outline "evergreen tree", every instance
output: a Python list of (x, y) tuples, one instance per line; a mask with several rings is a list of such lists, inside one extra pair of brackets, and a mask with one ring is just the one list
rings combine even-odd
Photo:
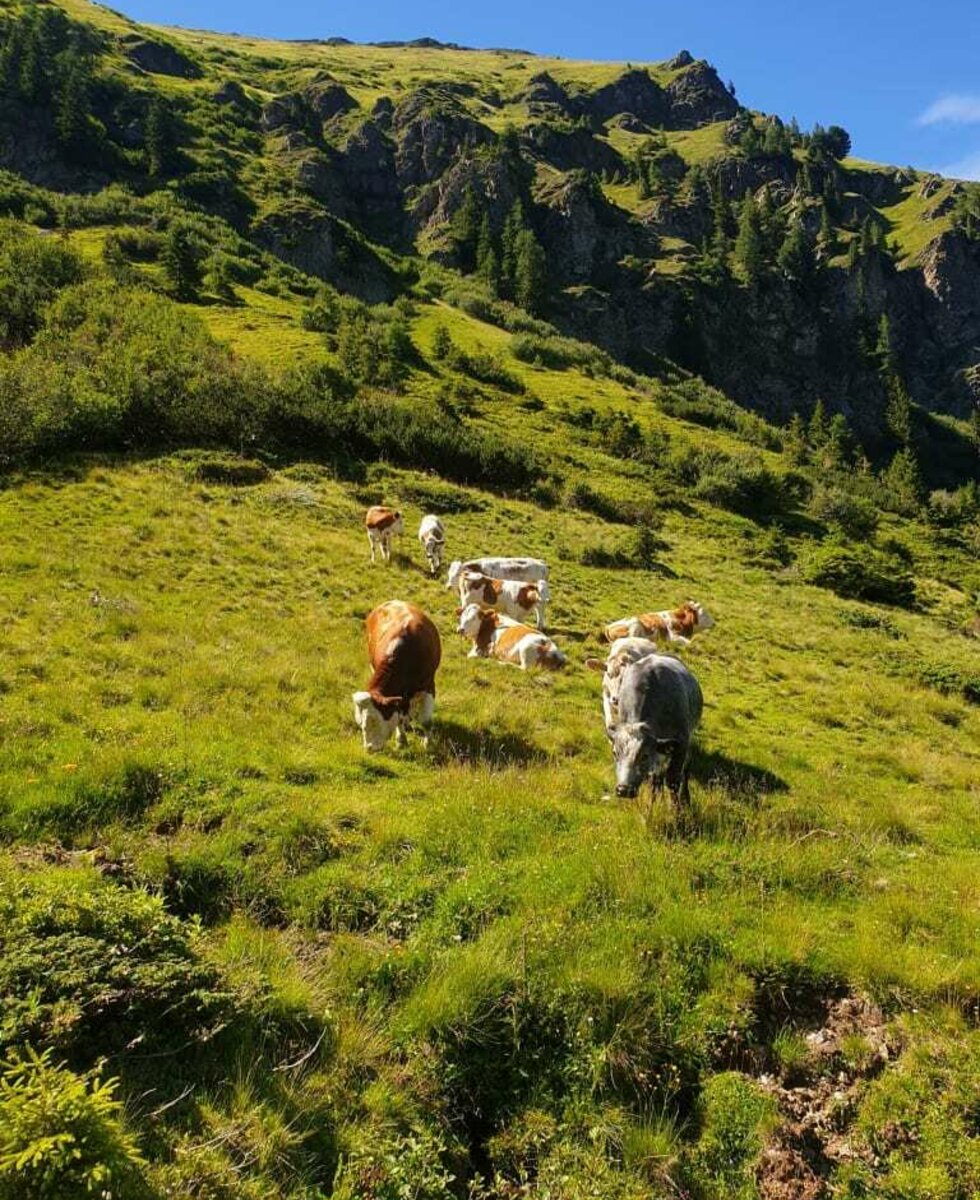
[(544, 252), (532, 230), (524, 229), (518, 235), (515, 248), (515, 263), (514, 294), (516, 302), (529, 312), (536, 313), (540, 311), (545, 300), (546, 290), (547, 265)]
[(449, 355), (452, 349), (452, 340), (446, 325), (438, 324), (433, 332), (431, 353), (436, 360), (445, 360)]
[(751, 285), (755, 285), (765, 272), (766, 264), (765, 244), (762, 232), (758, 207), (751, 193), (747, 193), (742, 203), (740, 211), (738, 233), (735, 245), (735, 258), (747, 282)]
[(467, 272), (472, 272), (476, 264), (476, 251), (482, 215), (480, 202), (473, 185), (469, 184), (465, 190), (462, 202), (451, 220), (451, 233), (456, 247), (461, 269)]
[(823, 400), (818, 398), (808, 425), (807, 438), (810, 447), (814, 450), (819, 450), (825, 445), (828, 435), (828, 423)]
[(166, 101), (159, 95), (155, 95), (151, 101), (146, 119), (145, 138), (149, 174), (155, 178), (165, 178), (172, 173), (176, 162), (177, 146), (177, 136), (174, 118)]
[(806, 431), (802, 417), (799, 412), (794, 412), (787, 427), (783, 441), (785, 451), (792, 466), (804, 466), (808, 460)]
[(834, 232), (827, 203), (823, 200), (821, 208), (820, 226), (818, 236), (818, 244), (822, 258), (826, 259), (833, 255), (836, 244)]
[(160, 260), (169, 284), (178, 298), (188, 300), (195, 298), (202, 283), (201, 255), (186, 227), (178, 222), (173, 222), (168, 230), (163, 243)]
[(820, 456), (824, 465), (828, 470), (843, 470), (851, 464), (853, 458), (854, 440), (845, 416), (841, 413), (835, 413), (829, 422), (826, 440)]
[(89, 150), (91, 141), (88, 112), (89, 108), (89, 70), (87, 64), (80, 56), (72, 55), (66, 66), (55, 109), (55, 133), (58, 141), (71, 157), (81, 157)]
[(729, 252), (731, 232), (731, 211), (729, 203), (721, 189), (720, 183), (716, 180), (711, 191), (712, 235), (711, 240), (711, 250), (721, 262), (725, 262)]
[(514, 294), (516, 272), (517, 242), (519, 235), (527, 226), (522, 202), (519, 197), (514, 203), (504, 223), (501, 240), (501, 274), (502, 292), (507, 296), (512, 298)]
[(786, 275), (804, 289), (812, 281), (815, 271), (815, 261), (812, 247), (801, 222), (797, 220), (790, 227), (779, 251), (778, 258), (779, 265)]
[(476, 272), (495, 296), (498, 292), (500, 283), (500, 262), (496, 249), (490, 223), (489, 214), (485, 212), (482, 219), (477, 242), (476, 259)]
[(918, 463), (914, 451), (907, 446), (896, 452), (889, 466), (881, 478), (885, 506), (901, 515), (912, 516), (918, 512), (921, 506), (924, 490)]
[(860, 259), (860, 240), (857, 236), (853, 236), (848, 243), (847, 252), (847, 269), (848, 273), (852, 273), (857, 269)]
[(912, 410), (910, 398), (904, 383), (896, 370), (892, 369), (886, 372), (883, 380), (886, 394), (885, 421), (890, 434), (904, 446), (909, 446), (912, 438)]

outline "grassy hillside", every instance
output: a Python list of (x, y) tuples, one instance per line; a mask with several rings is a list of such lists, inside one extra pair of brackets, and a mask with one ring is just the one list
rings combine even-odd
[[(117, 1200), (582, 1200), (969, 1197), (980, 1192), (977, 847), (980, 836), (980, 520), (975, 431), (961, 405), (939, 416), (910, 401), (901, 327), (882, 297), (914, 291), (918, 259), (945, 230), (968, 281), (973, 217), (960, 186), (810, 153), (812, 142), (752, 157), (743, 123), (689, 116), (722, 102), (705, 65), (672, 58), (643, 71), (497, 51), (286, 43), (142, 26), (84, 0), (63, 0), (74, 26), (50, 64), (58, 85), (26, 106), (34, 6), (3, 4), (0, 119), (26, 129), (0, 177), (0, 1044), (0, 1200), (110, 1195)], [(658, 799), (616, 800), (593, 657), (602, 624), (624, 614), (672, 607), (692, 596), (717, 620), (683, 652), (707, 697), (686, 813)], [(449, 557), (530, 552), (551, 563), (551, 631), (570, 659), (565, 672), (542, 674), (466, 658), (450, 591), (426, 575), (414, 532), (427, 511), (445, 520)], [(363, 618), (391, 597), (419, 602), (444, 639), (432, 746), (363, 752), (349, 699), (368, 679)], [(797, 394), (779, 424), (737, 404), (690, 368), (732, 357), (761, 394), (774, 383), (751, 332), (764, 327)], [(361, 520), (372, 503), (399, 505), (408, 531), (390, 567), (371, 566)], [(756, 189), (767, 262), (750, 259), (723, 196)], [(803, 359), (850, 372), (846, 403), (817, 403)], [(85, 74), (91, 107), (84, 155), (62, 100)], [(307, 108), (336, 83), (354, 102), (315, 126)], [(625, 118), (639, 102), (670, 107), (666, 131)], [(616, 321), (643, 353), (622, 352)], [(97, 40), (75, 59), (80, 27)]]

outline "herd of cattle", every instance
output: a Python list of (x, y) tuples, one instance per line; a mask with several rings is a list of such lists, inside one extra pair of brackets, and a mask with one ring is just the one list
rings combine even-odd
[[(678, 658), (658, 652), (663, 645), (686, 646), (695, 634), (715, 624), (702, 605), (689, 600), (675, 610), (631, 616), (608, 624), (602, 634), (610, 646), (606, 660), (587, 658), (585, 666), (603, 673), (602, 694), (604, 720), (615, 763), (617, 796), (634, 797), (647, 777), (657, 789), (665, 783), (676, 803), (688, 800), (687, 770), (692, 738), (701, 716), (704, 698), (696, 678)], [(472, 642), (470, 657), (489, 657), (527, 669), (533, 666), (557, 671), (568, 660), (544, 629), (549, 598), (549, 566), (539, 559), (491, 557), (450, 563), (446, 587), (458, 589), (457, 632)], [(406, 725), (418, 724), (426, 745), (434, 714), (435, 676), (441, 661), (441, 639), (435, 623), (415, 604), (394, 599), (377, 606), (365, 620), (372, 677), (364, 690), (353, 693), (355, 719), (367, 750), (381, 750), (393, 733), (399, 743), (404, 742)], [(401, 512), (376, 505), (368, 510), (365, 523), (373, 563), (379, 550), (384, 563), (390, 562), (394, 537), (405, 531)], [(431, 575), (441, 570), (446, 540), (445, 529), (437, 515), (424, 515), (417, 534)]]

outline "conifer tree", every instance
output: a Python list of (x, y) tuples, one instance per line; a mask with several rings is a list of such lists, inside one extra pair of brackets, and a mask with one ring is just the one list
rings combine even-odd
[(834, 232), (827, 203), (823, 200), (821, 208), (820, 226), (818, 236), (818, 243), (821, 254), (824, 258), (828, 258), (833, 254), (835, 246), (835, 239)]
[(519, 197), (514, 203), (504, 223), (501, 240), (501, 274), (502, 292), (507, 296), (512, 298), (514, 294), (516, 267), (517, 241), (520, 234), (527, 226), (522, 202)]
[(828, 425), (825, 407), (823, 400), (818, 398), (809, 422), (807, 432), (807, 440), (812, 450), (820, 450), (827, 441), (828, 433)]
[(911, 447), (906, 446), (898, 450), (881, 478), (885, 504), (889, 509), (902, 515), (913, 516), (920, 510), (924, 492), (922, 478), (917, 459)]
[(57, 140), (71, 156), (78, 157), (85, 153), (90, 144), (88, 111), (89, 107), (88, 98), (89, 73), (87, 65), (80, 56), (72, 55), (66, 64), (62, 82), (57, 99), (55, 114), (55, 132)]
[(461, 268), (466, 272), (472, 272), (476, 264), (476, 251), (481, 221), (481, 206), (475, 190), (472, 184), (468, 184), (461, 204), (451, 220), (451, 232), (458, 254)]
[(821, 453), (822, 462), (828, 470), (843, 470), (852, 463), (854, 442), (846, 417), (841, 413), (835, 413), (831, 419), (827, 428), (827, 437)]
[(178, 298), (188, 300), (195, 298), (201, 285), (202, 279), (201, 256), (186, 227), (178, 222), (173, 222), (167, 232), (161, 252), (161, 263), (170, 286)]
[(500, 283), (500, 263), (491, 228), (489, 214), (485, 212), (482, 218), (477, 242), (476, 257), (476, 272), (495, 296), (498, 292)]
[(815, 262), (812, 247), (801, 222), (797, 220), (790, 227), (779, 251), (778, 258), (779, 265), (784, 272), (788, 276), (802, 288), (808, 285), (814, 276)]
[(765, 248), (758, 207), (752, 193), (747, 193), (742, 203), (740, 211), (738, 233), (735, 245), (735, 258), (747, 282), (751, 285), (755, 285), (764, 273), (766, 265)]
[(912, 411), (910, 397), (902, 379), (896, 370), (892, 369), (885, 373), (884, 382), (886, 394), (885, 421), (888, 429), (894, 438), (904, 446), (908, 446), (912, 438)]
[(521, 231), (516, 240), (515, 255), (514, 296), (517, 303), (529, 312), (536, 313), (540, 311), (545, 300), (547, 264), (544, 252), (532, 230), (526, 228)]
[(177, 136), (175, 124), (172, 114), (165, 100), (159, 95), (155, 95), (151, 101), (146, 120), (145, 138), (147, 154), (148, 173), (155, 178), (164, 178), (170, 175), (174, 169), (177, 149)]
[(802, 466), (806, 464), (808, 458), (806, 429), (801, 414), (797, 411), (792, 414), (783, 440), (785, 451), (791, 464), (795, 466)]

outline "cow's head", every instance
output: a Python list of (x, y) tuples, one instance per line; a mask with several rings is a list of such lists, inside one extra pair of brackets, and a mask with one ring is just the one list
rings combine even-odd
[(695, 628), (703, 631), (711, 628), (715, 623), (714, 619), (710, 616), (702, 604), (692, 600), (686, 601), (686, 607), (694, 614), (695, 620)]
[(478, 635), (488, 612), (476, 603), (471, 603), (462, 608), (457, 610), (458, 619), (457, 632), (461, 635), (475, 639)]
[(617, 796), (631, 798), (636, 796), (645, 778), (656, 773), (659, 768), (661, 757), (657, 752), (650, 727), (642, 722), (619, 724), (611, 734), (612, 748), (615, 767)]
[(432, 573), (435, 574), (441, 569), (442, 556), (445, 542), (434, 535), (430, 535), (425, 542), (425, 553)]
[(364, 749), (371, 752), (383, 749), (392, 735), (400, 728), (402, 716), (397, 699), (382, 704), (378, 703), (373, 695), (367, 691), (359, 691), (352, 694), (355, 721), (361, 731)]
[(388, 532), (394, 535), (402, 535), (404, 532), (404, 524), (402, 515), (400, 511), (395, 510), (393, 514), (393, 518), (391, 523), (388, 527)]
[(449, 566), (446, 586), (448, 590), (456, 585), (462, 572), (463, 564), (461, 560), (454, 560)]

